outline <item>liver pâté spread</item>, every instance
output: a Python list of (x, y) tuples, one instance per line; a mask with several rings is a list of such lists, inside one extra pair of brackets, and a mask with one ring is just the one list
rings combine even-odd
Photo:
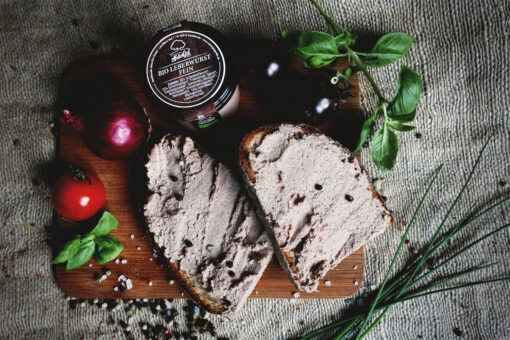
[(229, 44), (225, 37), (215, 29), (205, 24), (184, 21), (159, 31), (153, 39), (150, 45), (150, 50), (145, 62), (145, 76), (149, 92), (160, 104), (172, 114), (179, 123), (191, 129), (197, 129), (210, 127), (222, 119), (234, 113), (239, 103), (239, 89), (236, 69)]

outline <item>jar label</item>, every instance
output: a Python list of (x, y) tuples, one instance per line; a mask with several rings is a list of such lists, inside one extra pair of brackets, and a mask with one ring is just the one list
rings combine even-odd
[(225, 60), (222, 52), (215, 42), (206, 35), (193, 31), (182, 30), (168, 34), (158, 42), (149, 55), (147, 66), (147, 79), (151, 89), (160, 100), (176, 108), (188, 109), (202, 105), (211, 99), (222, 86), (225, 76)]

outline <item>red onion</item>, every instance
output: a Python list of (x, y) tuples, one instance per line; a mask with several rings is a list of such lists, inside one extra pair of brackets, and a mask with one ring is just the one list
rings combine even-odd
[(65, 102), (60, 119), (63, 123), (69, 124), (79, 132), (88, 148), (98, 156), (105, 159), (114, 160), (127, 158), (145, 145), (151, 130), (149, 119), (145, 112), (135, 99), (111, 76), (103, 74), (82, 83), (73, 89)]

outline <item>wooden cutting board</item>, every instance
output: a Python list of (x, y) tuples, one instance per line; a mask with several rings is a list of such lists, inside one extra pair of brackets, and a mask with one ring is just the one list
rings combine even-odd
[[(79, 136), (69, 126), (60, 126), (59, 153), (61, 163), (69, 163), (94, 171), (104, 183), (106, 190), (106, 198), (105, 209), (113, 213), (119, 222), (119, 227), (111, 233), (125, 246), (120, 258), (126, 260), (126, 264), (111, 262), (101, 266), (92, 258), (90, 262), (76, 270), (66, 271), (64, 265), (55, 265), (57, 283), (66, 295), (80, 298), (176, 298), (187, 297), (186, 293), (177, 282), (170, 284), (173, 275), (153, 257), (153, 246), (136, 211), (135, 198), (130, 192), (132, 185), (132, 164), (128, 161), (111, 161), (100, 159), (89, 151)], [(218, 158), (232, 167), (240, 140), (244, 134), (261, 125), (279, 121), (261, 109), (251, 88), (251, 78), (249, 70), (242, 70), (240, 83), (241, 91), (240, 107), (235, 116), (223, 122), (216, 128), (201, 133), (197, 138), (201, 144)], [(83, 60), (70, 66), (63, 77), (59, 96), (64, 96), (65, 89), (92, 71), (102, 68), (116, 76), (134, 96), (149, 115), (153, 128), (161, 130), (177, 130), (169, 115), (157, 108), (146, 97), (139, 81), (139, 74), (135, 64), (126, 60), (112, 57), (104, 57)], [(325, 279), (320, 282), (319, 292), (308, 294), (301, 291), (301, 298), (336, 298), (350, 296), (357, 291), (363, 278), (364, 268), (364, 252), (361, 248), (328, 273)], [(359, 134), (361, 123), (358, 83), (357, 77), (353, 77), (354, 90), (353, 95), (346, 103), (342, 103), (339, 113), (329, 124), (320, 127), (324, 132), (339, 140), (345, 145), (352, 148)], [(289, 280), (288, 276), (273, 258), (251, 296), (265, 298), (291, 298), (296, 290)], [(118, 276), (122, 274), (131, 279), (133, 283), (133, 289), (123, 292), (114, 291)], [(107, 268), (113, 273), (104, 281), (99, 283), (93, 278)], [(299, 60), (293, 60), (293, 67), (300, 72), (309, 72), (301, 68)], [(65, 222), (58, 220), (60, 227), (65, 228)], [(339, 68), (346, 66), (340, 63)]]

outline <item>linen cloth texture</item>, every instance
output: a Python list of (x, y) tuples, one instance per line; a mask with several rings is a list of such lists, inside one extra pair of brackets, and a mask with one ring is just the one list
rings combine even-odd
[[(115, 53), (137, 54), (156, 31), (183, 19), (207, 23), (223, 32), (231, 39), (277, 38), (284, 29), (324, 29), (324, 21), (306, 0), (229, 0), (117, 1), (0, 0), (0, 261), (3, 268), (0, 279), (0, 339), (111, 339), (117, 326), (98, 327), (106, 319), (108, 312), (88, 305), (71, 311), (55, 281), (50, 264), (52, 253), (46, 242), (46, 227), (52, 224), (53, 212), (50, 201), (50, 184), (44, 181), (44, 171), (56, 158), (56, 138), (52, 132), (59, 79), (65, 67), (82, 57)], [(419, 249), (432, 233), (466, 178), (480, 148), (492, 132), (496, 131), (472, 183), (460, 203), (464, 210), (475, 201), (479, 209), (509, 193), (510, 171), (510, 17), (509, 2), (504, 0), (445, 0), (389, 1), (324, 0), (320, 3), (337, 20), (370, 46), (384, 33), (406, 31), (417, 38), (407, 57), (390, 66), (371, 70), (387, 98), (393, 94), (400, 65), (405, 64), (416, 70), (423, 79), (423, 93), (418, 107), (415, 132), (399, 133), (400, 149), (395, 170), (377, 184), (396, 215), (396, 224), (366, 247), (366, 273), (361, 288), (380, 284), (402, 235), (401, 221), (408, 220), (434, 171), (442, 162), (445, 166), (403, 253), (410, 256), (410, 245)], [(367, 339), (458, 339), (510, 339), (510, 283), (502, 282), (432, 296), (394, 306)], [(349, 307), (364, 297), (358, 292), (353, 303), (344, 299), (316, 300), (250, 299), (235, 322), (227, 322), (214, 315), (208, 316), (216, 325), (218, 334), (234, 339), (291, 339), (340, 318)], [(473, 280), (509, 275), (509, 232), (505, 231), (471, 250), (441, 273), (447, 274), (479, 264), (500, 261), (498, 266), (469, 276)], [(509, 221), (507, 205), (454, 239), (446, 254), (465, 245), (472, 239)], [(367, 116), (375, 106), (376, 98), (367, 80), (361, 75), (362, 109)], [(374, 178), (382, 177), (371, 161), (368, 149), (363, 149), (364, 164)], [(150, 312), (136, 313), (136, 321), (150, 320)], [(134, 338), (142, 338), (139, 327), (133, 327)], [(179, 311), (185, 302), (177, 300), (173, 303)], [(115, 318), (127, 320), (122, 309)], [(462, 211), (458, 209), (452, 215), (459, 220)]]

